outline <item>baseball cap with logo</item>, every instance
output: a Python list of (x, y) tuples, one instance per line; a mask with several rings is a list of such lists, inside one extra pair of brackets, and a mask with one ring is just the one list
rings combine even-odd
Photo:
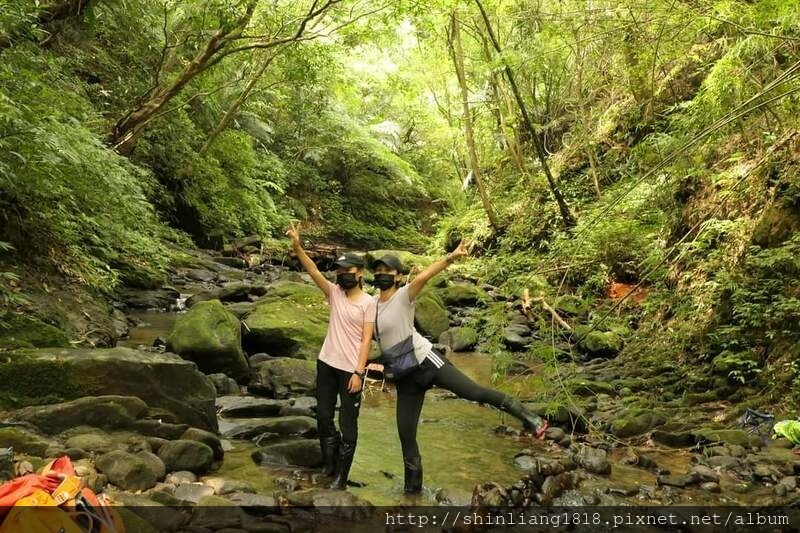
[(363, 259), (358, 255), (353, 253), (347, 252), (337, 257), (333, 264), (337, 267), (349, 268), (352, 267), (364, 267), (365, 263)]

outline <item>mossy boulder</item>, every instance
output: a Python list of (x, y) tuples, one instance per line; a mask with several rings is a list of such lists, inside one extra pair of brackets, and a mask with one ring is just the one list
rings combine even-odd
[(206, 374), (223, 373), (242, 382), (249, 376), (249, 365), (242, 348), (241, 327), (238, 318), (226, 309), (219, 300), (210, 300), (195, 304), (187, 313), (178, 317), (173, 330), (167, 341), (167, 350), (176, 353), (185, 359), (195, 362), (200, 370)]
[(374, 261), (385, 255), (394, 255), (400, 259), (406, 272), (415, 267), (418, 269), (427, 267), (434, 262), (434, 258), (427, 256), (420, 255), (405, 251), (383, 249), (381, 250), (373, 250), (366, 253), (365, 260), (370, 267)]
[(590, 303), (575, 295), (562, 295), (556, 299), (553, 305), (554, 308), (561, 313), (571, 316), (581, 316), (587, 314), (590, 308)]
[(575, 339), (581, 339), (578, 345), (580, 349), (589, 355), (595, 357), (604, 357), (608, 358), (616, 356), (621, 351), (624, 346), (624, 341), (621, 335), (613, 331), (608, 331), (590, 330), (589, 326), (575, 327), (574, 334)]
[(44, 458), (46, 451), (51, 444), (39, 436), (21, 428), (13, 427), (0, 428), (0, 448), (13, 448), (15, 453), (22, 453)]
[(724, 443), (746, 447), (750, 447), (750, 436), (743, 430), (721, 429), (715, 429), (703, 428), (693, 433), (699, 442)]
[(665, 414), (651, 410), (634, 409), (623, 413), (611, 423), (611, 433), (616, 436), (622, 438), (631, 437), (643, 434), (650, 430), (667, 422), (667, 418)]
[(265, 396), (279, 398), (286, 398), (299, 395), (313, 395), (316, 390), (316, 365), (314, 361), (286, 358), (281, 358), (267, 361), (255, 367), (248, 389), (252, 393)]
[(592, 396), (598, 394), (606, 394), (612, 396), (616, 395), (616, 391), (610, 383), (579, 378), (575, 378), (567, 381), (566, 386), (572, 393), (578, 396)]
[(421, 291), (423, 292), (417, 297), (415, 304), (415, 324), (418, 330), (423, 334), (433, 339), (438, 339), (441, 334), (449, 328), (450, 323), (448, 313), (443, 304), (442, 300), (431, 289)]
[(8, 313), (0, 316), (0, 348), (12, 349), (19, 348), (33, 348), (40, 347), (47, 348), (70, 347), (68, 334), (55, 326), (46, 323), (37, 317), (31, 315), (18, 313)]
[(717, 355), (713, 360), (712, 365), (714, 373), (718, 375), (727, 376), (733, 371), (746, 371), (758, 365), (759, 363), (759, 355), (751, 351), (737, 352), (728, 351), (726, 350)]
[(243, 321), (245, 325), (244, 345), (249, 354), (264, 352), (274, 356), (283, 356), (304, 359), (315, 359), (326, 336), (329, 312), (323, 294), (316, 286), (304, 283), (282, 281), (271, 287), (267, 295), (260, 300), (252, 312), (246, 315)]
[(463, 326), (449, 329), (441, 334), (438, 339), (439, 343), (450, 347), (456, 352), (468, 350), (476, 345), (478, 341), (478, 332), (474, 328)]
[(318, 439), (299, 439), (290, 441), (276, 443), (261, 447), (252, 453), (252, 458), (255, 463), (261, 465), (276, 465), (310, 467), (316, 467), (322, 465), (322, 455)]
[(57, 434), (72, 428), (80, 426), (88, 426), (109, 429), (124, 429), (131, 428), (136, 420), (144, 415), (147, 410), (147, 405), (139, 398), (127, 396), (100, 396), (80, 398), (76, 400), (54, 404), (26, 407), (13, 412), (13, 419), (28, 423), (47, 434)]
[(121, 489), (134, 491), (151, 489), (165, 474), (165, 465), (158, 457), (148, 452), (130, 453), (120, 450), (116, 450), (101, 456), (95, 462), (97, 469), (108, 477), (109, 481)]
[(196, 368), (194, 363), (184, 360), (174, 354), (165, 354), (118, 347), (106, 349), (33, 349), (19, 350), (5, 354), (0, 359), (0, 407), (52, 404), (89, 396), (113, 395), (138, 397), (150, 407), (163, 409), (173, 414), (179, 421), (204, 429), (216, 430), (215, 391), (212, 382)]
[(204, 443), (192, 440), (177, 440), (167, 442), (160, 447), (158, 451), (158, 456), (164, 463), (168, 471), (189, 471), (199, 475), (208, 472), (212, 465), (214, 460), (214, 452), (211, 447)]
[(470, 283), (455, 283), (437, 291), (445, 305), (463, 307), (471, 307), (486, 301), (487, 297), (486, 292), (475, 285)]

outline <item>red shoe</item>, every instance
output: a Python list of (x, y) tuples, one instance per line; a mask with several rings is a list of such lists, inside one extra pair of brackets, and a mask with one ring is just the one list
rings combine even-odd
[(545, 435), (545, 433), (549, 426), (547, 419), (543, 419), (543, 422), (535, 433), (535, 438), (538, 440), (543, 440)]

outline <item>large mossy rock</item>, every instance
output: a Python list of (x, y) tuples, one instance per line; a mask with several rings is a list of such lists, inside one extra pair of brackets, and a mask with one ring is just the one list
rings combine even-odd
[(302, 359), (314, 359), (318, 354), (326, 335), (328, 322), (328, 310), (323, 294), (316, 286), (297, 282), (286, 281), (278, 283), (270, 288), (268, 294), (260, 300), (253, 311), (246, 315), (243, 321), (245, 325), (244, 345), (248, 353), (264, 352), (274, 356), (284, 356)]
[(165, 466), (160, 458), (149, 452), (130, 453), (118, 450), (103, 455), (95, 461), (96, 468), (108, 477), (109, 481), (121, 489), (134, 491), (151, 489), (161, 479), (165, 476)]
[(296, 440), (276, 443), (261, 447), (252, 453), (252, 459), (257, 464), (266, 466), (271, 465), (310, 467), (316, 467), (322, 465), (322, 455), (318, 439), (298, 439)]
[(314, 395), (316, 388), (316, 366), (314, 362), (300, 359), (282, 358), (263, 362), (254, 369), (248, 389), (251, 393), (280, 399), (295, 396)]
[(608, 358), (615, 357), (622, 349), (624, 345), (623, 337), (617, 332), (613, 331), (608, 331), (590, 330), (590, 326), (580, 326), (575, 328), (574, 334), (576, 338), (580, 338), (579, 348), (592, 357), (603, 357)]
[(14, 452), (27, 454), (38, 457), (43, 457), (50, 444), (39, 436), (21, 428), (13, 427), (0, 428), (0, 448), (13, 448)]
[(138, 397), (150, 407), (167, 410), (181, 422), (204, 429), (216, 430), (215, 401), (215, 389), (210, 379), (198, 371), (194, 363), (182, 359), (174, 354), (165, 354), (119, 347), (106, 349), (28, 349), (6, 353), (0, 361), (0, 408), (50, 404), (90, 396), (113, 395)]
[(0, 317), (0, 348), (14, 349), (19, 348), (33, 348), (37, 347), (48, 348), (69, 347), (69, 336), (59, 328), (44, 322), (35, 316), (15, 313), (9, 313)]
[(128, 429), (133, 427), (135, 421), (144, 416), (148, 409), (147, 404), (137, 397), (127, 396), (100, 396), (96, 397), (86, 397), (66, 402), (45, 405), (31, 406), (20, 409), (13, 413), (13, 419), (31, 424), (46, 434), (56, 434), (78, 426), (88, 426), (109, 429)]
[(474, 306), (485, 301), (487, 297), (486, 293), (474, 284), (461, 282), (453, 284), (438, 290), (438, 292), (444, 304), (449, 306), (468, 307)]
[(478, 341), (478, 333), (473, 327), (462, 326), (449, 329), (440, 335), (438, 341), (441, 344), (449, 346), (453, 351), (458, 352), (464, 351), (474, 347)]
[(167, 341), (167, 350), (176, 353), (185, 359), (195, 362), (200, 370), (207, 374), (223, 373), (239, 381), (245, 380), (249, 375), (249, 366), (242, 348), (240, 321), (226, 309), (219, 300), (210, 300), (195, 304), (187, 313), (178, 317), (173, 330)]
[(158, 456), (164, 463), (168, 471), (172, 472), (181, 471), (189, 471), (199, 475), (209, 471), (214, 461), (214, 452), (211, 447), (204, 443), (193, 440), (175, 440), (163, 444), (158, 451)]
[(426, 289), (417, 297), (415, 305), (415, 324), (417, 328), (422, 334), (434, 339), (438, 339), (441, 334), (449, 328), (450, 324), (448, 313), (438, 295), (430, 289)]
[(665, 424), (668, 420), (665, 414), (656, 411), (648, 410), (635, 409), (623, 413), (611, 423), (611, 433), (618, 437), (623, 438), (631, 437), (643, 434), (658, 426)]

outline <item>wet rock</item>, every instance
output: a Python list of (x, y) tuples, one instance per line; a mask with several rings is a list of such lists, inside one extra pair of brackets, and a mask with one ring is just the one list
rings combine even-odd
[(273, 433), (277, 435), (292, 436), (290, 435), (309, 436), (315, 436), (317, 424), (314, 418), (302, 416), (289, 416), (285, 417), (254, 419), (236, 419), (226, 420), (226, 426), (230, 427), (223, 432), (223, 436), (227, 438), (238, 439), (250, 439), (264, 433)]
[(271, 417), (280, 415), (282, 408), (288, 405), (287, 400), (280, 400), (240, 396), (222, 396), (217, 398), (216, 403), (219, 415), (229, 418)]
[(127, 289), (123, 290), (121, 297), (125, 305), (130, 308), (156, 310), (167, 311), (175, 304), (180, 295), (178, 291), (170, 287), (165, 287), (160, 289), (149, 290)]
[(745, 431), (741, 430), (707, 429), (702, 429), (695, 432), (695, 435), (699, 442), (721, 443), (725, 443), (742, 446), (743, 447), (749, 447), (750, 437)]
[(167, 340), (167, 350), (176, 353), (185, 359), (195, 362), (201, 371), (208, 374), (223, 373), (237, 380), (243, 380), (249, 376), (249, 365), (242, 349), (241, 328), (239, 321), (232, 313), (228, 312), (218, 300), (197, 303), (185, 314), (178, 317), (172, 332)]
[(134, 491), (151, 489), (164, 474), (164, 464), (156, 457), (151, 454), (145, 455), (146, 451), (134, 454), (118, 450), (103, 455), (94, 462), (98, 470), (107, 476), (109, 481), (121, 489)]
[(264, 465), (279, 465), (313, 467), (321, 466), (322, 462), (322, 456), (318, 440), (314, 439), (300, 439), (291, 441), (276, 443), (261, 447), (252, 454), (252, 458), (257, 464)]
[(227, 528), (239, 528), (248, 518), (247, 514), (242, 509), (226, 498), (210, 495), (204, 497), (199, 500), (197, 505), (192, 511), (191, 525), (198, 527), (204, 527), (212, 530), (217, 531)]
[(577, 339), (581, 339), (578, 345), (582, 350), (590, 356), (608, 358), (615, 357), (622, 349), (624, 345), (624, 341), (620, 335), (612, 331), (599, 331), (597, 330), (589, 331), (590, 326), (579, 326), (575, 328), (573, 336)]
[(262, 363), (254, 371), (247, 389), (252, 393), (279, 398), (285, 398), (296, 395), (314, 395), (316, 388), (316, 369), (315, 362), (297, 359), (281, 358)]
[[(113, 494), (114, 500), (122, 504), (115, 509), (122, 513), (130, 513), (139, 517), (151, 526), (155, 528), (154, 531), (163, 532), (171, 532), (178, 531), (184, 523), (184, 515), (179, 511), (160, 504), (146, 497), (123, 492)], [(124, 518), (126, 525), (128, 524), (128, 519)], [(125, 531), (131, 531), (127, 526)], [(139, 531), (135, 529), (133, 531)]]
[(190, 308), (197, 304), (205, 301), (218, 300), (221, 302), (249, 302), (252, 294), (252, 296), (262, 296), (266, 294), (268, 290), (266, 286), (247, 284), (249, 283), (234, 282), (223, 287), (208, 291), (204, 291), (192, 296), (186, 300), (186, 306)]
[(417, 328), (422, 334), (434, 339), (438, 339), (440, 335), (448, 329), (450, 324), (448, 313), (442, 301), (434, 291), (430, 289), (426, 289), (416, 298), (415, 324)]
[(255, 309), (256, 305), (254, 302), (237, 302), (230, 304), (226, 304), (226, 309), (239, 319), (241, 320), (249, 314)]
[(578, 465), (591, 473), (600, 474), (610, 474), (611, 468), (606, 451), (601, 449), (584, 445), (580, 445), (571, 455), (572, 460)]
[(326, 335), (328, 318), (328, 313), (322, 293), (314, 285), (287, 281), (282, 281), (271, 287), (267, 295), (259, 301), (253, 311), (244, 317), (245, 331), (243, 340), (245, 348), (249, 353), (265, 352), (277, 356), (311, 360), (316, 357)]
[(453, 351), (458, 352), (465, 351), (474, 347), (478, 341), (478, 336), (477, 332), (474, 328), (461, 326), (461, 327), (450, 328), (439, 336), (439, 343), (450, 347)]
[(214, 460), (214, 452), (209, 446), (203, 443), (189, 440), (175, 440), (162, 445), (158, 452), (158, 456), (161, 458), (169, 471), (174, 471), (187, 470), (198, 474), (207, 472), (211, 467)]
[(265, 353), (252, 354), (254, 355), (249, 357), (249, 361), (252, 369), (264, 362), (267, 361), (277, 359)]
[(7, 448), (11, 447), (17, 453), (23, 453), (39, 457), (43, 457), (50, 444), (50, 443), (39, 436), (22, 428), (12, 427), (4, 427), (0, 429), (0, 448)]
[(721, 491), (720, 485), (716, 482), (709, 481), (701, 483), (700, 487), (705, 491), (711, 493), (720, 493)]
[(564, 430), (558, 427), (549, 427), (545, 432), (545, 438), (549, 440), (553, 440), (554, 441), (559, 442), (563, 440), (568, 436)]
[(26, 422), (36, 427), (47, 434), (56, 434), (77, 426), (92, 426), (101, 428), (118, 429), (130, 428), (136, 419), (143, 415), (147, 411), (147, 406), (140, 398), (124, 396), (100, 396), (83, 398), (67, 402), (48, 405), (27, 407), (15, 411), (13, 415), (14, 419)]
[(277, 490), (284, 492), (293, 492), (299, 489), (299, 481), (292, 479), (283, 477), (275, 479), (274, 483)]
[(575, 476), (570, 472), (564, 472), (562, 473), (548, 476), (542, 485), (541, 490), (541, 495), (548, 499), (556, 498), (566, 491), (575, 488), (576, 482)]
[(201, 483), (185, 483), (177, 486), (173, 495), (176, 499), (197, 504), (203, 497), (214, 495), (214, 488)]
[(368, 517), (373, 511), (372, 505), (348, 491), (333, 490), (313, 488), (286, 494), (286, 498), (291, 505), (306, 507), (313, 507), (322, 514), (350, 520), (359, 520)]
[(496, 507), (507, 506), (510, 501), (510, 497), (506, 489), (496, 483), (491, 482), (478, 485), (474, 488), (471, 503), (472, 507)]
[(706, 460), (706, 464), (710, 467), (715, 468), (719, 468), (725, 470), (734, 470), (742, 468), (742, 462), (740, 459), (729, 456), (717, 456), (715, 457), (711, 457)]
[(188, 424), (174, 424), (158, 420), (146, 419), (144, 420), (138, 420), (132, 425), (132, 429), (138, 433), (150, 437), (155, 437), (167, 440), (176, 440), (189, 428)]
[[(78, 425), (91, 425), (99, 427), (124, 427), (132, 417), (116, 402), (104, 407), (104, 401), (96, 397), (113, 395), (138, 398), (152, 408), (166, 409), (175, 415), (179, 420), (204, 429), (216, 430), (216, 422), (214, 406), (215, 391), (212, 383), (192, 363), (172, 354), (149, 352), (123, 347), (103, 349), (49, 349), (21, 350), (4, 354), (8, 362), (0, 366), (0, 379), (6, 392), (27, 399), (34, 389), (37, 397), (30, 400), (42, 402), (54, 398), (63, 398), (68, 401), (86, 397), (80, 404), (72, 408), (48, 406), (44, 410), (53, 414), (51, 431), (56, 433)], [(23, 408), (24, 416), (30, 416), (35, 408)], [(96, 423), (90, 421), (96, 417)]]
[(525, 349), (529, 345), (531, 341), (529, 337), (524, 337), (518, 333), (519, 328), (511, 328), (510, 326), (503, 329), (503, 344), (509, 349), (513, 351), (517, 351)]
[(620, 438), (626, 438), (643, 434), (657, 426), (663, 425), (667, 420), (666, 414), (652, 410), (640, 409), (633, 409), (627, 410), (618, 416), (611, 424), (611, 433)]
[(189, 269), (183, 273), (187, 278), (195, 281), (206, 282), (211, 282), (216, 278), (216, 274), (210, 270), (202, 269), (194, 268), (196, 269)]
[(657, 480), (660, 485), (665, 485), (674, 487), (683, 488), (700, 482), (700, 475), (693, 473), (687, 473), (689, 474), (677, 475), (660, 475)]
[(709, 467), (704, 465), (696, 465), (691, 468), (691, 473), (697, 476), (701, 482), (719, 482), (720, 478), (719, 474), (715, 471)]
[(215, 388), (218, 397), (223, 396), (237, 394), (240, 392), (240, 388), (236, 381), (223, 373), (217, 373), (213, 374), (209, 374), (208, 377), (212, 382)]
[(218, 436), (210, 432), (197, 428), (189, 428), (181, 435), (180, 439), (200, 442), (205, 444), (213, 450), (215, 460), (220, 460), (224, 457), (224, 452), (222, 448), (221, 442)]

